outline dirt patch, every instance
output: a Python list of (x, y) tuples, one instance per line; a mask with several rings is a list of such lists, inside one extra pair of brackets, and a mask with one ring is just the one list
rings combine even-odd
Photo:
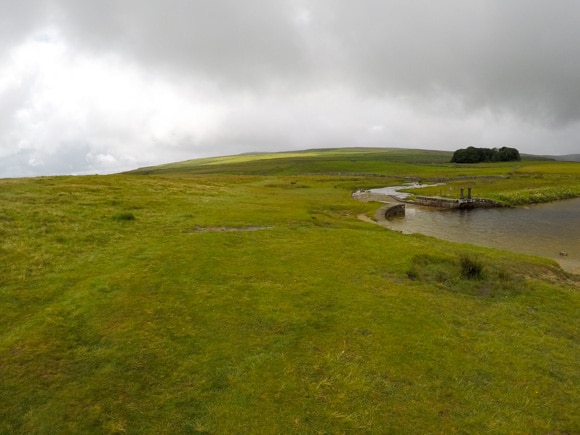
[(377, 224), (379, 223), (369, 217), (365, 214), (360, 214), (356, 217), (361, 221), (373, 224)]

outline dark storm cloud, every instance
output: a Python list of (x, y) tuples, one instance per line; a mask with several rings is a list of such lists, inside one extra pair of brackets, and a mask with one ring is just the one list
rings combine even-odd
[(580, 27), (578, 21), (580, 14), (580, 2), (566, 0), (549, 2), (541, 1), (440, 1), (410, 0), (402, 2), (368, 1), (360, 3), (342, 2), (343, 8), (330, 1), (318, 2), (317, 13), (323, 16), (327, 11), (329, 17), (325, 21), (328, 31), (338, 39), (343, 50), (343, 67), (347, 72), (349, 82), (372, 93), (424, 95), (430, 98), (442, 92), (458, 96), (467, 107), (490, 107), (497, 110), (511, 110), (523, 115), (564, 123), (579, 120), (580, 114), (578, 78), (580, 74)]

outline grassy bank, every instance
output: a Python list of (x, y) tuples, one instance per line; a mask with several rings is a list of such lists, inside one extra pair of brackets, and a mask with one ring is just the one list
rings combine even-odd
[[(511, 432), (572, 433), (579, 432), (578, 326), (578, 280), (547, 260), (389, 231), (356, 219), (361, 212), (372, 216), (376, 205), (351, 200), (352, 190), (398, 180), (373, 176), (193, 175), (187, 172), (153, 176), (124, 175), (0, 180), (0, 387), (0, 433), (389, 433)], [(417, 176), (407, 170), (414, 163), (398, 163), (401, 176)], [(425, 164), (425, 171), (435, 171), (438, 164)], [(490, 171), (511, 171), (501, 166)]]
[(487, 177), (483, 175), (469, 180), (461, 179), (447, 181), (445, 186), (440, 186), (411, 190), (410, 191), (423, 195), (431, 195), (457, 198), (462, 187), (467, 193), (467, 188), (471, 187), (475, 196), (489, 198), (510, 205), (519, 205), (549, 202), (553, 201), (580, 197), (580, 162), (541, 162), (529, 161), (514, 165), (500, 177)]

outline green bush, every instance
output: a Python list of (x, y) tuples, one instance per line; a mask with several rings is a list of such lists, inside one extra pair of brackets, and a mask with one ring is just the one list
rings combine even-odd
[(469, 163), (492, 162), (499, 162), (520, 161), (521, 159), (518, 149), (513, 148), (503, 147), (498, 150), (497, 148), (489, 149), (491, 148), (479, 148), (470, 146), (469, 148), (455, 150), (450, 163)]

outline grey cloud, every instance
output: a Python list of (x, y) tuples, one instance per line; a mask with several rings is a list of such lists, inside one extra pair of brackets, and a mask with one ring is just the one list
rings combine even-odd
[[(329, 0), (307, 1), (226, 0), (202, 1), (169, 0), (164, 2), (122, 1), (81, 2), (77, 0), (54, 0), (62, 26), (70, 41), (95, 50), (122, 52), (151, 68), (178, 69), (181, 73), (203, 75), (238, 90), (249, 89), (253, 91), (276, 83), (289, 90), (320, 86), (332, 81), (378, 96), (418, 95), (432, 98), (442, 91), (457, 96), (468, 109), (490, 108), (497, 110), (507, 110), (548, 123), (563, 124), (580, 119), (580, 86), (576, 85), (580, 72), (580, 27), (576, 24), (580, 13), (580, 3), (569, 0), (543, 1), (539, 0), (489, 1), (431, 0), (338, 2)], [(297, 21), (300, 10), (308, 12), (308, 22), (301, 24)]]
[(86, 144), (74, 144), (70, 143), (63, 145), (52, 151), (39, 150), (35, 149), (19, 149), (12, 154), (3, 157), (0, 163), (0, 173), (4, 177), (17, 177), (28, 176), (51, 175), (66, 173), (70, 174), (103, 171), (104, 167), (92, 164), (87, 158), (90, 152), (90, 147)]
[[(14, 37), (20, 33), (14, 28), (29, 28), (44, 13), (46, 20), (58, 25), (69, 41), (80, 50), (121, 53), (153, 70), (174, 69), (185, 75), (204, 75), (236, 89), (254, 89), (276, 83), (289, 90), (324, 85), (330, 80), (377, 95), (424, 95), (430, 98), (442, 91), (459, 96), (467, 107), (497, 107), (564, 124), (580, 118), (580, 86), (576, 85), (580, 72), (580, 29), (576, 20), (580, 15), (580, 3), (570, 0), (459, 1), (442, 0), (435, 3), (429, 0), (339, 2), (327, 0), (251, 0), (240, 2), (236, 0), (190, 1), (185, 0), (149, 1), (135, 0), (90, 2), (75, 0), (53, 0), (25, 8), (18, 2), (9, 2), (5, 33)], [(308, 12), (308, 22), (301, 26), (298, 20), (300, 10)]]
[(21, 42), (21, 40), (29, 35), (36, 29), (46, 25), (49, 19), (49, 9), (46, 1), (38, 0), (21, 1), (7, 0), (0, 0), (0, 56), (14, 44)]
[(350, 76), (346, 80), (377, 94), (399, 94), (422, 95), (431, 98), (442, 91), (458, 96), (468, 108), (490, 107), (497, 110), (509, 110), (547, 122), (568, 123), (580, 118), (580, 88), (577, 83), (580, 72), (580, 29), (578, 22), (580, 3), (567, 0), (547, 1), (476, 1), (464, 2), (449, 0), (435, 2), (424, 0), (412, 0), (403, 2), (367, 1), (363, 3), (342, 3), (342, 7), (332, 7), (335, 3), (327, 1), (317, 9), (321, 17), (325, 11), (333, 11), (332, 19), (326, 20), (328, 31), (340, 39), (344, 52), (344, 68)]
[(307, 72), (307, 64), (302, 58), (302, 47), (294, 25), (292, 1), (280, 1), (252, 0), (242, 2), (235, 0), (199, 1), (173, 0), (144, 2), (139, 0), (86, 2), (75, 0), (55, 0), (58, 6), (60, 22), (70, 41), (74, 41), (81, 49), (119, 52), (155, 70), (162, 69), (177, 70), (184, 74), (204, 75), (228, 85), (253, 88), (268, 82), (282, 80), (286, 77)]
[[(57, 165), (50, 156), (62, 153), (63, 171), (72, 171), (66, 156), (82, 171), (131, 164), (149, 164), (200, 155), (346, 145), (439, 147), (448, 149), (464, 145), (515, 146), (527, 152), (578, 152), (580, 131), (580, 43), (580, 2), (573, 0), (437, 0), (362, 0), (358, 2), (327, 0), (165, 0), (28, 0), (24, 2), (0, 0), (0, 156), (2, 168), (42, 163), (46, 169)], [(81, 65), (111, 65), (110, 75), (137, 77), (139, 92), (122, 94), (122, 79), (107, 98), (56, 98), (34, 77), (46, 77), (42, 64), (32, 75), (19, 77), (19, 83), (2, 84), (2, 72), (10, 49), (32, 36), (50, 37), (65, 47), (61, 68), (68, 71)], [(14, 121), (19, 109), (28, 109), (34, 119)], [(151, 91), (148, 80), (163, 84), (160, 91)], [(43, 95), (43, 107), (32, 107), (37, 96)], [(91, 75), (104, 83), (110, 78), (100, 73)], [(26, 148), (17, 148), (21, 137), (27, 138)], [(78, 68), (78, 75), (91, 70)], [(83, 84), (84, 77), (71, 77)]]

